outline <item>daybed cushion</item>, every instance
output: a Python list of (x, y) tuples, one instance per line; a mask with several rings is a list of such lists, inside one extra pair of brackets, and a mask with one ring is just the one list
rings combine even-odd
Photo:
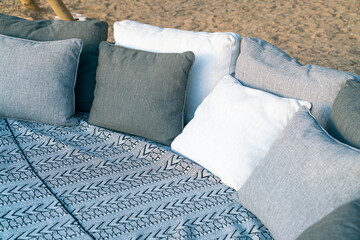
[(202, 101), (222, 78), (226, 75), (235, 73), (235, 68), (236, 60), (239, 54), (240, 46), (240, 36), (235, 33), (219, 33), (193, 32), (183, 30), (157, 27), (132, 21), (127, 20), (114, 23), (114, 35), (116, 44), (126, 47), (155, 52), (174, 52), (179, 53), (187, 51), (193, 51), (196, 57), (194, 65), (191, 71), (188, 85), (185, 112), (185, 122), (187, 123), (192, 119), (196, 109)]
[(283, 51), (269, 43), (263, 40), (254, 38), (244, 37), (241, 42), (241, 52), (237, 61), (235, 75), (241, 82), (248, 86), (258, 88), (276, 94), (283, 96), (297, 98), (309, 101), (313, 104), (312, 112), (322, 126), (325, 126), (329, 117), (331, 107), (336, 96), (342, 85), (346, 80), (359, 77), (352, 74), (310, 64), (306, 65), (302, 65)]
[(0, 35), (0, 117), (20, 119), (35, 121), (59, 125), (76, 125), (77, 121), (73, 116), (75, 109), (75, 101), (74, 90), (79, 59), (82, 47), (82, 40), (78, 39), (65, 40), (46, 42), (41, 42), (16, 38), (3, 35)]
[(95, 78), (98, 61), (98, 48), (100, 41), (107, 41), (108, 24), (105, 22), (97, 20), (77, 21), (46, 20), (36, 21), (29, 21), (18, 17), (0, 14), (0, 34), (40, 41), (49, 41), (76, 38), (83, 39), (83, 49), (81, 54), (77, 79), (75, 90), (76, 110), (81, 111), (89, 112), (92, 104), (95, 85)]
[[(68, 211), (49, 190), (39, 177), (38, 178), (27, 162), (25, 158), (14, 139), (7, 125), (5, 119), (0, 119), (0, 169), (1, 173), (0, 182), (0, 239), (4, 240), (25, 239), (61, 239), (90, 240), (92, 239), (82, 227), (71, 215)], [(18, 142), (25, 138), (35, 140), (39, 135), (33, 133), (29, 128), (25, 134), (14, 133), (18, 136)], [(54, 147), (53, 142), (47, 144), (43, 142), (42, 146)], [(31, 148), (35, 151), (39, 151), (39, 148)], [(13, 120), (8, 120), (11, 122), (18, 122)], [(17, 129), (14, 123), (13, 128)]]
[(99, 63), (97, 74), (97, 83), (95, 91), (95, 96), (89, 119), (90, 123), (110, 129), (144, 137), (164, 144), (169, 145), (177, 135), (181, 133), (184, 124), (183, 117), (185, 101), (185, 95), (189, 72), (193, 63), (195, 57), (192, 52), (179, 53), (155, 53), (129, 49), (106, 42), (100, 43)]
[(358, 199), (343, 205), (333, 211), (318, 222), (311, 226), (302, 233), (296, 240), (308, 240), (312, 239), (317, 240), (360, 240), (360, 199)]
[[(175, 154), (168, 149), (142, 139), (87, 124), (86, 115), (81, 115), (80, 125), (73, 127), (56, 127), (49, 125), (22, 121), (8, 120), (10, 128), (19, 144), (19, 148), (15, 145), (10, 132), (6, 128), (4, 120), (0, 119), (0, 168), (1, 172), (0, 183), (0, 239), (86, 239), (79, 228), (78, 222), (92, 239), (107, 239), (111, 240), (128, 239), (251, 239), (263, 240), (272, 239), (269, 232), (257, 218), (233, 199), (234, 190), (220, 183), (219, 179), (195, 163)], [(58, 202), (52, 200), (52, 193), (58, 198)], [(64, 209), (73, 216), (70, 220)], [(24, 160), (25, 155), (29, 161), (30, 165)]]
[(263, 161), (258, 166), (245, 184), (238, 192), (238, 198), (241, 203), (261, 220), (269, 229), (274, 238), (280, 240), (294, 239), (310, 226), (320, 220), (335, 209), (344, 204), (360, 197), (360, 151), (342, 143), (329, 136), (307, 109), (301, 108), (293, 117), (281, 135), (273, 145)]
[(171, 146), (172, 150), (198, 163), (216, 175), (227, 185), (237, 190), (243, 185), (258, 163), (262, 160), (272, 144), (276, 139), (294, 113), (298, 110), (301, 105), (306, 105), (310, 108), (311, 104), (300, 100), (286, 98), (282, 98), (272, 94), (243, 86), (238, 80), (228, 75), (223, 78), (209, 95), (203, 101), (195, 113), (194, 119), (186, 126), (184, 130), (174, 141)]
[(348, 80), (341, 89), (336, 98), (332, 107), (327, 127), (330, 134), (337, 139), (345, 143), (355, 147), (360, 148), (360, 82), (353, 80)]

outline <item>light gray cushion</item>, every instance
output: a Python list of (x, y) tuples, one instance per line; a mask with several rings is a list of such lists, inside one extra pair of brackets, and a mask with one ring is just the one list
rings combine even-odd
[(47, 42), (40, 42), (10, 37), (0, 34), (0, 117), (27, 120), (59, 125), (76, 125), (77, 121), (73, 116), (75, 109), (75, 101), (74, 90), (79, 59), (82, 47), (82, 40), (75, 39)]
[(261, 39), (244, 37), (241, 42), (241, 52), (238, 58), (235, 71), (235, 76), (243, 83), (248, 86), (261, 89), (278, 95), (306, 100), (313, 103), (312, 112), (322, 126), (325, 126), (330, 114), (330, 110), (334, 100), (343, 83), (347, 80), (359, 77), (352, 74), (314, 65), (302, 65), (280, 49)]
[(346, 204), (336, 209), (322, 219), (318, 222), (311, 226), (302, 233), (296, 240), (360, 240), (360, 199), (357, 199)]
[(95, 90), (95, 96), (89, 119), (90, 123), (107, 128), (139, 136), (169, 145), (176, 136), (181, 133), (183, 128), (185, 95), (189, 72), (196, 56), (191, 52), (179, 53), (155, 53), (129, 49), (114, 45), (106, 42), (101, 42), (99, 49), (99, 63), (97, 71), (97, 82)]
[(333, 106), (331, 110), (330, 116), (327, 127), (330, 134), (337, 139), (356, 148), (360, 148), (360, 83), (356, 80), (348, 80), (344, 85), (339, 92), (334, 102)]
[(258, 166), (245, 184), (238, 192), (238, 200), (249, 210), (258, 217), (269, 230), (274, 238), (278, 240), (288, 240), (295, 239), (307, 228), (343, 204), (360, 197), (360, 151), (347, 145), (343, 144), (329, 136), (317, 122), (307, 109), (302, 108), (293, 116), (288, 125), (273, 145), (263, 161)]
[(89, 112), (91, 107), (94, 96), (96, 69), (98, 62), (98, 47), (101, 41), (106, 41), (108, 30), (108, 24), (102, 21), (91, 19), (84, 21), (41, 20), (39, 21), (31, 21), (13, 16), (6, 15), (0, 13), (0, 34), (21, 38), (39, 41), (52, 41), (77, 38), (83, 40), (83, 48), (81, 53), (75, 89), (75, 100), (76, 110), (79, 111)]

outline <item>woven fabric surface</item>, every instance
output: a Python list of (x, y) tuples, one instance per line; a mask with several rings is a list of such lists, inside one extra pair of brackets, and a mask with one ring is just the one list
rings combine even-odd
[(0, 118), (0, 239), (5, 239), (9, 240), (16, 239), (91, 239), (86, 232), (81, 229), (81, 228), (66, 210), (31, 169), (14, 140), (4, 120)]
[[(22, 121), (8, 120), (10, 126), (20, 147), (33, 168), (56, 196), (70, 213), (59, 219), (49, 218), (62, 227), (61, 221), (65, 221), (69, 214), (83, 226), (88, 235), (96, 239), (272, 239), (269, 232), (255, 216), (233, 199), (234, 190), (222, 184), (219, 179), (198, 165), (172, 152), (167, 148), (146, 140), (97, 127), (86, 123), (87, 115), (79, 115), (80, 125), (75, 127), (63, 127)], [(1, 145), (3, 161), (9, 161), (6, 169), (2, 169), (2, 176), (9, 178), (10, 173), (17, 174), (20, 179), (14, 179), (12, 184), (23, 181), (20, 177), (29, 166), (12, 167), (13, 162), (5, 159), (17, 153), (16, 162), (23, 158), (17, 147), (6, 143), (13, 141), (9, 132), (3, 129)], [(26, 228), (31, 233), (43, 228), (36, 223), (24, 223), (23, 227), (9, 227), (0, 229), (0, 236), (9, 236)], [(16, 210), (6, 195), (12, 189), (3, 181), (0, 185), (0, 195), (3, 200), (2, 204), (10, 211)], [(25, 199), (19, 201), (19, 207), (32, 209), (33, 204)], [(1, 225), (8, 220), (4, 212), (0, 218)], [(35, 195), (34, 199), (45, 201), (44, 197)], [(16, 190), (20, 192), (24, 191), (18, 183)], [(38, 238), (43, 238), (40, 231)], [(30, 215), (36, 214), (29, 211)], [(28, 174), (32, 176), (31, 170)]]

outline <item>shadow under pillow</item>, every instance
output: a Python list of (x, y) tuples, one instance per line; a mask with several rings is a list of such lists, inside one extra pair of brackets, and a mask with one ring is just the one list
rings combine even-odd
[(129, 49), (105, 42), (102, 42), (99, 47), (99, 61), (96, 78), (96, 84), (94, 101), (90, 112), (89, 121), (92, 124), (118, 131), (143, 137), (164, 144), (169, 145), (177, 135), (181, 133), (183, 127), (185, 95), (189, 73), (195, 58), (193, 52), (175, 53), (155, 53)]

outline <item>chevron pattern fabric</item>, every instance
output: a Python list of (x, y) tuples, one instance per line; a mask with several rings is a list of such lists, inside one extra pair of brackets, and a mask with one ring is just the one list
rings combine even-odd
[(80, 227), (51, 193), (42, 182), (34, 173), (24, 158), (20, 150), (16, 144), (4, 120), (0, 118), (0, 239), (87, 239), (91, 239), (86, 232), (81, 229)]
[(100, 128), (87, 123), (87, 115), (78, 115), (81, 125), (74, 127), (64, 127), (21, 121), (8, 120), (10, 128), (16, 137), (17, 145), (4, 120), (0, 120), (0, 239), (272, 239), (269, 232), (256, 217), (233, 199), (234, 190), (222, 184), (219, 179), (200, 166), (172, 152), (168, 148), (150, 141)]

